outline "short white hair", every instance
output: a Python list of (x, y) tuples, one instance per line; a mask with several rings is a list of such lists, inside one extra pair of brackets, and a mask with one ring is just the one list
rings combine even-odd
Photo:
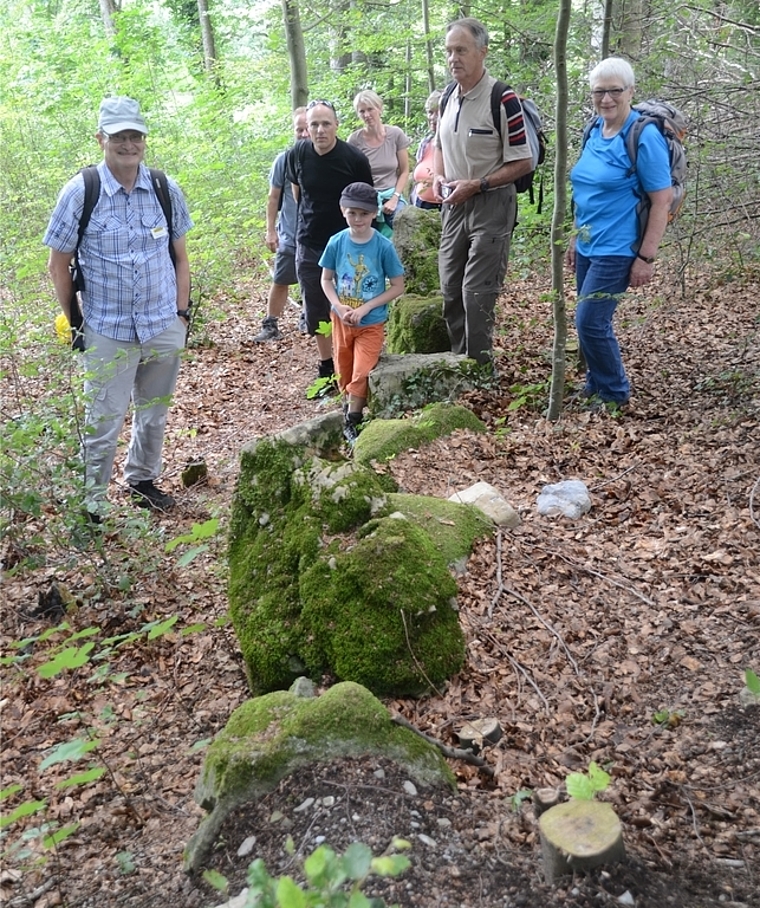
[(589, 75), (589, 82), (591, 89), (594, 89), (597, 83), (602, 80), (615, 79), (619, 79), (622, 83), (624, 87), (631, 87), (635, 86), (635, 79), (634, 72), (630, 64), (622, 58), (618, 57), (608, 57), (603, 60), (592, 69)]

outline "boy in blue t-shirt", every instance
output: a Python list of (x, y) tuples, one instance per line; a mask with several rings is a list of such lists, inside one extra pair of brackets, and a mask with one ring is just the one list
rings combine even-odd
[(340, 206), (349, 228), (331, 237), (318, 263), (323, 269), (321, 281), (323, 290), (330, 303), (335, 364), (340, 389), (347, 396), (346, 419), (344, 434), (350, 445), (356, 440), (368, 393), (368, 375), (378, 362), (384, 341), (384, 324), (388, 316), (388, 304), (404, 292), (403, 267), (392, 243), (373, 228), (372, 223), (378, 212), (378, 194), (371, 185), (360, 181), (348, 185), (341, 194)]

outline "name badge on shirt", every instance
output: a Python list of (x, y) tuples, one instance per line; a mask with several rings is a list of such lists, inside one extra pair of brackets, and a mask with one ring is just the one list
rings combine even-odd
[(157, 240), (161, 238), (165, 238), (167, 235), (167, 228), (164, 226), (157, 226), (153, 228), (152, 227), (151, 231), (153, 238)]

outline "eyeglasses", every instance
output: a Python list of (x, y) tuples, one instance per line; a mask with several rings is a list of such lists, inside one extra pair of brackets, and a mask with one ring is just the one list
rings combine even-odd
[(145, 134), (136, 133), (126, 134), (122, 133), (111, 135), (112, 134), (103, 133), (106, 139), (114, 144), (121, 145), (126, 144), (130, 142), (134, 144), (140, 144), (144, 142), (146, 138)]
[(631, 86), (626, 86), (622, 88), (602, 89), (591, 90), (591, 96), (596, 100), (602, 100), (607, 93), (611, 98), (616, 99), (620, 97)]
[(316, 99), (308, 102), (306, 109), (308, 110), (312, 109), (316, 106), (323, 105), (334, 111), (335, 109), (333, 103), (328, 100), (322, 99)]

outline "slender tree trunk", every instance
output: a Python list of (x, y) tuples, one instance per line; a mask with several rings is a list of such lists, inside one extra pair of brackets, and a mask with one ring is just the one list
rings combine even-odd
[(613, 12), (613, 4), (614, 0), (604, 0), (604, 11), (602, 35), (601, 58), (604, 59), (610, 55), (610, 37)]
[(114, 37), (116, 34), (116, 30), (113, 18), (113, 16), (116, 11), (116, 6), (113, 0), (99, 0), (100, 9), (106, 34), (110, 37)]
[(429, 4), (428, 0), (422, 0), (422, 9), (423, 29), (425, 36), (425, 46), (427, 69), (427, 76), (429, 92), (435, 91), (436, 86), (435, 82), (434, 59), (434, 52), (430, 32), (430, 25)]
[(617, 26), (619, 37), (617, 43), (616, 52), (629, 59), (636, 60), (640, 58), (643, 39), (645, 14), (645, 7), (644, 0), (628, 0), (621, 11)]
[(204, 66), (208, 74), (214, 75), (217, 58), (215, 44), (215, 39), (208, 4), (208, 0), (197, 0), (200, 27), (202, 39), (204, 59)]
[(564, 394), (566, 359), (567, 324), (564, 285), (565, 222), (567, 210), (567, 172), (568, 128), (567, 120), (568, 100), (567, 45), (572, 0), (560, 0), (554, 47), (554, 62), (557, 86), (554, 187), (554, 204), (551, 233), (552, 243), (551, 256), (554, 338), (552, 357), (552, 376), (549, 406), (547, 415), (550, 420), (556, 420), (560, 415)]
[(300, 20), (300, 13), (297, 0), (282, 0), (283, 17), (291, 74), (291, 96), (293, 109), (305, 105), (308, 97), (308, 73), (304, 38)]

